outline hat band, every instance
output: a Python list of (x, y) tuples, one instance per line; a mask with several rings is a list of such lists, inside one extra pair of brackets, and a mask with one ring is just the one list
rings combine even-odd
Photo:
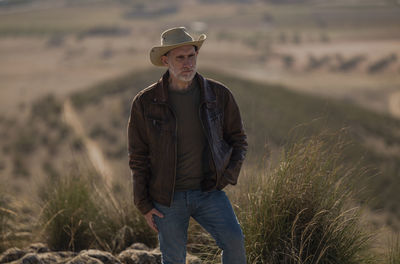
[(162, 44), (160, 45), (165, 46), (167, 46), (176, 45), (187, 42), (193, 42), (193, 39), (189, 37), (189, 38), (182, 39), (178, 40), (174, 39), (176, 40), (170, 39), (172, 40), (163, 39)]

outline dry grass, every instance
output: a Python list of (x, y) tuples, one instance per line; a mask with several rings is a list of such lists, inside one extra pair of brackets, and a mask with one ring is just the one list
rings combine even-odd
[(371, 263), (370, 248), (370, 236), (360, 222), (358, 214), (359, 208), (353, 207), (354, 203), (352, 181), (362, 170), (356, 167), (351, 168), (344, 166), (341, 160), (343, 144), (322, 136), (305, 140), (301, 140), (286, 148), (285, 153), (277, 167), (271, 172), (263, 172), (251, 179), (246, 206), (241, 206), (242, 225), (246, 236), (249, 263)]
[(0, 252), (4, 251), (5, 250), (12, 245), (12, 233), (14, 221), (13, 221), (16, 215), (16, 214), (10, 207), (9, 202), (5, 194), (3, 186), (0, 186), (0, 241)]
[(54, 250), (69, 250), (78, 251), (90, 248), (97, 248), (117, 253), (134, 243), (141, 242), (153, 247), (157, 244), (155, 235), (147, 225), (140, 213), (136, 210), (130, 197), (120, 197), (107, 188), (92, 169), (84, 169), (79, 166), (69, 173), (53, 181), (42, 188), (41, 196), (43, 211), (40, 217), (39, 230), (42, 239)]
[(400, 262), (400, 236), (398, 233), (397, 236), (393, 238), (392, 239), (390, 246), (390, 247), (387, 252), (387, 258), (386, 263), (389, 264), (399, 264)]
[[(288, 144), (277, 165), (265, 167), (261, 163), (259, 168), (245, 168), (242, 174), (239, 186), (227, 189), (244, 231), (248, 263), (254, 264), (265, 263), (293, 264), (318, 263), (378, 263), (380, 255), (372, 250), (373, 235), (362, 221), (360, 217), (361, 208), (356, 206), (354, 180), (363, 170), (358, 167), (348, 167), (342, 163), (342, 153), (347, 146), (338, 135), (320, 135), (315, 137), (305, 138), (299, 138), (297, 142)], [(189, 249), (200, 256), (204, 263), (220, 263), (220, 251), (212, 239), (201, 230), (198, 225), (191, 224), (192, 240)]]

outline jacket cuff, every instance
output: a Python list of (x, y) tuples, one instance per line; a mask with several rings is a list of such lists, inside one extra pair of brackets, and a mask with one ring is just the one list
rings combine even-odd
[(228, 167), (223, 173), (223, 177), (226, 182), (232, 185), (236, 185), (237, 181), (237, 177), (238, 178), (233, 170)]
[(148, 212), (154, 208), (153, 204), (150, 202), (146, 202), (142, 204), (137, 206), (137, 207), (142, 214), (144, 215), (148, 213)]
[(229, 183), (227, 179), (225, 178), (224, 173), (223, 176), (222, 174), (218, 184), (217, 189), (220, 190), (224, 189)]

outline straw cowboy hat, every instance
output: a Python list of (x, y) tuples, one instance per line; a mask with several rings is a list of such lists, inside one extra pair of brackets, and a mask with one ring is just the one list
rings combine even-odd
[(175, 27), (177, 28), (172, 28), (165, 31), (161, 34), (161, 46), (156, 46), (151, 49), (150, 54), (150, 59), (153, 64), (157, 66), (164, 66), (161, 60), (161, 57), (171, 50), (183, 46), (188, 45), (192, 45), (197, 47), (198, 51), (206, 38), (205, 34), (200, 35), (199, 39), (196, 41), (187, 33), (186, 28), (182, 27)]

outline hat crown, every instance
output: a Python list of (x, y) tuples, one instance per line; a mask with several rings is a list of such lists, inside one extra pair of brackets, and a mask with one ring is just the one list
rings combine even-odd
[(164, 31), (161, 36), (161, 44), (162, 46), (175, 45), (180, 43), (191, 42), (193, 41), (193, 39), (187, 32), (185, 27), (177, 27)]
[(151, 48), (150, 53), (150, 59), (153, 64), (157, 66), (165, 66), (162, 61), (161, 57), (167, 54), (171, 50), (182, 46), (189, 45), (193, 45), (199, 50), (206, 38), (206, 34), (201, 34), (198, 39), (199, 40), (194, 40), (192, 36), (187, 32), (185, 27), (175, 27), (164, 31), (161, 35), (161, 46), (155, 46)]

